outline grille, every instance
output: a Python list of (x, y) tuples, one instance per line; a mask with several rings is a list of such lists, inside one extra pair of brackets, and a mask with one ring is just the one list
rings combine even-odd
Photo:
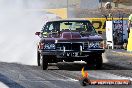
[(82, 43), (59, 43), (56, 45), (56, 49), (59, 50), (63, 50), (63, 47), (65, 47), (65, 50), (80, 50), (80, 46), (84, 46), (83, 45)]
[(63, 50), (63, 47), (65, 47), (65, 50), (80, 50), (80, 46), (84, 47), (83, 48), (83, 49), (87, 49), (88, 47), (88, 43), (60, 43), (56, 44), (56, 49), (59, 50)]
[(88, 43), (84, 43), (84, 49), (87, 49), (88, 47)]

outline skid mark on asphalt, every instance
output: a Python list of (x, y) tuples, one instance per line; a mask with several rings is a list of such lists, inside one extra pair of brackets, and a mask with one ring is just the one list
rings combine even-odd
[[(19, 75), (20, 79), (19, 81), (26, 82), (30, 84), (29, 87), (32, 83), (32, 85), (36, 85), (32, 88), (40, 87), (44, 86), (42, 85), (47, 86), (46, 88), (52, 87), (57, 88), (62, 88), (62, 86), (65, 88), (72, 88), (70, 87), (75, 88), (77, 88), (77, 85), (76, 87), (72, 87), (73, 83), (75, 85), (79, 84), (78, 85), (78, 86), (80, 85), (78, 81), (79, 80), (76, 80), (74, 79), (59, 73), (52, 71), (44, 71), (34, 72), (34, 70), (30, 70), (28, 73), (24, 72), (26, 73), (22, 72), (22, 73), (20, 76)], [(30, 71), (30, 74), (32, 75), (28, 75), (28, 78), (27, 75)], [(42, 75), (41, 77), (38, 75)], [(68, 85), (71, 84), (72, 84), (72, 85)]]
[(17, 75), (19, 75), (19, 81), (25, 81), (23, 80), (32, 81), (53, 81), (57, 80), (60, 81), (58, 80), (63, 81), (72, 81), (70, 82), (74, 81), (78, 81), (78, 80), (71, 78), (59, 73), (52, 71), (42, 71), (36, 72), (33, 70), (32, 70), (25, 72), (20, 72), (22, 73)]

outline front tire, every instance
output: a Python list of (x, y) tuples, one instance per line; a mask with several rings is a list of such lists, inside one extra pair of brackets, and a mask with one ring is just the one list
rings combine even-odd
[(38, 66), (42, 65), (40, 63), (40, 54), (37, 50), (37, 62)]
[(96, 69), (101, 69), (102, 67), (103, 62), (102, 57), (102, 55), (93, 55), (89, 57), (88, 56), (88, 61), (86, 61), (88, 66), (90, 65)]
[(41, 66), (43, 70), (46, 70), (48, 67), (48, 61), (46, 56), (44, 55), (40, 56), (43, 58), (41, 58), (42, 62), (42, 65)]
[(102, 55), (98, 56), (97, 56), (95, 60), (95, 64), (96, 64), (95, 68), (97, 69), (101, 69), (102, 67), (103, 62), (102, 57)]

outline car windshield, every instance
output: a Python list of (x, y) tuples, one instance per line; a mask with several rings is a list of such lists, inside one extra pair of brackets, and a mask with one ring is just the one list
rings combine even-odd
[(91, 35), (95, 35), (96, 33), (95, 29), (94, 28), (90, 22), (88, 21), (56, 21), (52, 22), (48, 22), (44, 27), (42, 31), (45, 36), (45, 37), (49, 34), (55, 34), (63, 32), (79, 32), (82, 36)]

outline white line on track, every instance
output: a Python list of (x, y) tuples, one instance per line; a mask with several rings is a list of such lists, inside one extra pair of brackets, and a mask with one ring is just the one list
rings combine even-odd
[(0, 88), (9, 88), (7, 85), (1, 82), (0, 83)]

